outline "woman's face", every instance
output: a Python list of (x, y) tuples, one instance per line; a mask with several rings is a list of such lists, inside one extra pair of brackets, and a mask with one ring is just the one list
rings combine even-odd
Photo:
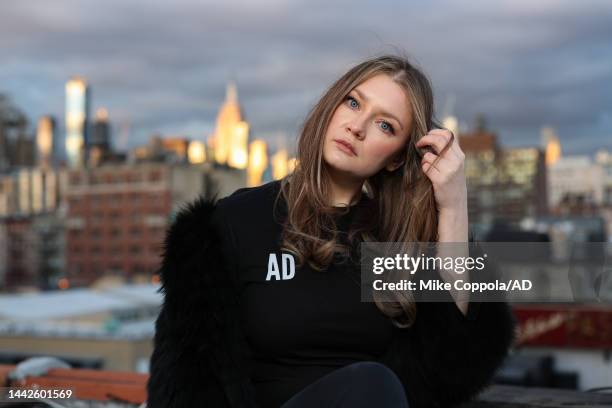
[[(404, 89), (385, 74), (380, 74), (363, 82), (350, 91), (346, 98), (337, 108), (333, 114), (325, 135), (323, 154), (324, 160), (332, 169), (358, 178), (365, 179), (375, 174), (385, 167), (389, 170), (393, 170), (400, 165), (404, 158), (402, 151), (407, 141), (409, 131), (412, 125), (412, 111), (409, 98)], [(352, 145), (352, 149), (343, 146), (340, 140)]]

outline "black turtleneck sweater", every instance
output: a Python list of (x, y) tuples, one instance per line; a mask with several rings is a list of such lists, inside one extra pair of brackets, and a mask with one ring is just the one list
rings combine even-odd
[[(253, 354), (251, 378), (255, 387), (257, 400), (262, 407), (278, 407), (296, 393), (325, 374), (354, 362), (377, 359), (386, 351), (392, 338), (394, 327), (390, 320), (380, 312), (374, 303), (361, 302), (359, 266), (338, 257), (327, 269), (320, 271), (314, 270), (306, 263), (299, 268), (292, 254), (280, 250), (282, 223), (286, 214), (286, 204), (281, 194), (276, 208), (275, 201), (280, 188), (280, 181), (274, 181), (255, 188), (244, 188), (219, 201), (218, 208), (222, 227), (225, 254), (240, 285), (242, 305), (242, 323)], [(368, 197), (362, 193), (361, 201), (349, 208), (348, 213), (335, 216), (336, 225), (342, 239), (358, 211), (362, 210)]]

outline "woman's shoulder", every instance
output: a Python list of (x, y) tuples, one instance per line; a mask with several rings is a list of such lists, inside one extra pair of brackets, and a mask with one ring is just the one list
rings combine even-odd
[[(229, 238), (230, 246), (235, 253), (240, 253), (242, 258), (250, 258), (260, 252), (263, 244), (275, 242), (282, 229), (282, 219), (275, 210), (275, 202), (280, 185), (278, 180), (255, 187), (240, 188), (228, 196), (221, 199), (218, 203), (214, 217), (214, 225), (219, 226), (223, 238)], [(285, 208), (284, 203), (280, 208)]]
[(270, 198), (271, 196), (279, 191), (282, 180), (274, 180), (258, 186), (250, 187), (243, 187), (236, 190), (232, 193), (222, 199), (226, 204), (233, 203), (233, 204), (252, 200)]
[(282, 180), (275, 180), (258, 186), (252, 187), (244, 187), (238, 189), (229, 195), (220, 199), (217, 204), (222, 213), (240, 218), (245, 217), (251, 218), (255, 215), (262, 214), (267, 214), (273, 206), (280, 189)]

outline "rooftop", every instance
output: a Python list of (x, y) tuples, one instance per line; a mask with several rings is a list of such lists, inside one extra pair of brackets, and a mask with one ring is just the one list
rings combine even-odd
[[(63, 407), (93, 408), (98, 407), (115, 408), (140, 407), (146, 400), (146, 389), (147, 375), (123, 372), (101, 371), (81, 369), (63, 369), (57, 368), (50, 370), (47, 374), (25, 379), (22, 384), (7, 384), (10, 387), (24, 386), (31, 387), (37, 385), (41, 387), (70, 388), (74, 390), (75, 398), (67, 400), (55, 400)], [(461, 408), (558, 408), (570, 406), (575, 407), (612, 407), (612, 394), (543, 388), (531, 388), (501, 385), (494, 385), (485, 390), (475, 401), (462, 405)], [(0, 384), (6, 384), (7, 378), (9, 372), (13, 370), (15, 366), (0, 365)]]
[(0, 336), (21, 336), (25, 335), (47, 337), (97, 338), (129, 340), (150, 339), (154, 334), (154, 323), (163, 299), (162, 294), (158, 293), (159, 285), (147, 284), (137, 284), (98, 289), (81, 288), (58, 291), (18, 294), (0, 295)]
[(127, 285), (110, 288), (100, 289), (78, 288), (74, 289), (32, 293), (24, 293), (5, 295), (0, 295), (0, 320), (37, 320), (60, 319), (118, 310), (128, 310), (136, 307), (161, 305), (162, 295), (157, 292), (159, 285), (145, 284)]

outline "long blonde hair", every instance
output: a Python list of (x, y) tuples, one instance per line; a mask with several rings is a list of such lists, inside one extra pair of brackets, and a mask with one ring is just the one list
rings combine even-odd
[[(434, 118), (434, 105), (432, 88), (427, 77), (404, 57), (385, 55), (367, 60), (353, 67), (332, 85), (310, 111), (303, 125), (299, 136), (296, 167), (291, 175), (282, 180), (280, 193), (286, 201), (288, 211), (284, 224), (281, 248), (295, 255), (300, 266), (306, 260), (314, 270), (321, 270), (327, 267), (338, 252), (346, 254), (348, 247), (339, 243), (334, 215), (343, 211), (328, 204), (326, 197), (330, 196), (327, 165), (323, 159), (324, 138), (333, 113), (354, 87), (377, 74), (386, 74), (405, 90), (411, 101), (413, 122), (404, 150), (405, 161), (401, 167), (391, 172), (384, 168), (366, 180), (362, 189), (371, 199), (366, 209), (368, 216), (353, 225), (348, 235), (351, 240), (358, 236), (363, 241), (400, 242), (436, 242), (438, 225), (437, 211), (432, 184), (421, 169), (421, 152), (414, 144), (431, 129), (439, 126)], [(394, 302), (382, 302), (375, 299), (377, 307), (399, 327), (406, 327), (412, 324), (416, 316), (416, 307), (411, 296), (399, 295)]]

